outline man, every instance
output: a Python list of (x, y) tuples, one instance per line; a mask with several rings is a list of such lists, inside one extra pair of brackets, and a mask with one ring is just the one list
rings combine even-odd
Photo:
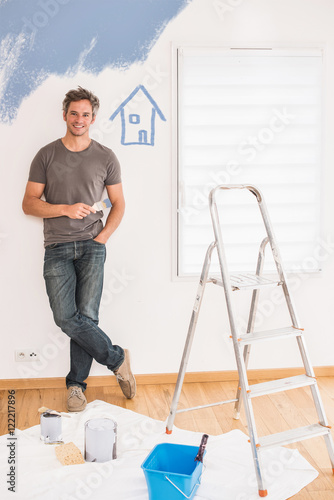
[[(44, 275), (46, 288), (55, 322), (70, 338), (70, 371), (65, 379), (68, 392), (67, 411), (82, 411), (88, 403), (84, 394), (86, 387), (85, 380), (88, 376), (93, 359), (106, 366), (114, 373), (125, 396), (130, 399), (135, 396), (136, 383), (130, 367), (129, 352), (112, 343), (110, 339), (98, 326), (98, 316), (103, 284), (103, 274), (106, 251), (105, 245), (122, 220), (125, 208), (119, 163), (113, 151), (88, 137), (90, 126), (94, 123), (99, 106), (99, 99), (88, 90), (80, 88), (68, 91), (63, 102), (63, 117), (67, 127), (65, 136), (43, 147), (33, 159), (22, 207), (25, 214), (44, 218), (44, 238), (45, 242)], [(102, 222), (103, 212), (94, 210), (94, 203), (101, 200), (105, 186), (112, 205), (104, 227)], [(44, 193), (45, 201), (40, 198)]]

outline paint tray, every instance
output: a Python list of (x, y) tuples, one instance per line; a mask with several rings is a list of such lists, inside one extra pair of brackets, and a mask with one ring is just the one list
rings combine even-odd
[(144, 472), (147, 484), (150, 500), (177, 500), (192, 499), (194, 496), (200, 483), (203, 465), (203, 463), (194, 460), (198, 451), (198, 446), (192, 446), (168, 443), (163, 443), (155, 446), (146, 458), (141, 466)]

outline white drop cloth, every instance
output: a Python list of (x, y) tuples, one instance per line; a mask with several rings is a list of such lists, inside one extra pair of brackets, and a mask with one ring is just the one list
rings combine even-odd
[[(0, 499), (32, 500), (149, 500), (145, 477), (140, 466), (150, 451), (157, 443), (166, 442), (194, 445), (199, 445), (202, 434), (179, 429), (175, 427), (171, 436), (165, 433), (165, 422), (158, 421), (108, 403), (97, 400), (88, 404), (85, 411), (62, 419), (63, 437), (64, 442), (74, 442), (84, 455), (84, 424), (88, 419), (98, 417), (108, 417), (117, 421), (118, 431), (118, 459), (105, 463), (87, 463), (79, 465), (64, 466), (57, 460), (54, 449), (55, 445), (46, 445), (40, 439), (40, 425), (22, 431), (16, 430), (16, 494), (7, 490), (6, 475), (9, 471), (8, 458), (8, 435), (0, 436)], [(202, 481), (194, 500), (259, 500), (248, 436), (238, 430), (234, 430), (228, 433), (209, 437)], [(297, 451), (281, 447), (266, 451), (261, 454), (268, 493), (267, 500), (285, 500), (294, 495), (317, 477), (318, 473)]]

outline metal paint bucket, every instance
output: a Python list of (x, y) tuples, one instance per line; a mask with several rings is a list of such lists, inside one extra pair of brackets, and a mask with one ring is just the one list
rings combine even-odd
[(62, 420), (60, 415), (51, 414), (47, 412), (41, 414), (40, 418), (41, 432), (41, 440), (47, 444), (56, 443), (62, 442)]
[(109, 418), (96, 418), (88, 420), (85, 424), (85, 460), (88, 462), (105, 462), (117, 458), (117, 452), (116, 448), (117, 444), (117, 423), (113, 420)]

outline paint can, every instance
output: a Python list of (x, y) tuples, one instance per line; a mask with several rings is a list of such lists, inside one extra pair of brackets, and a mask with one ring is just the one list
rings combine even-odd
[(85, 460), (88, 462), (105, 462), (117, 458), (117, 423), (113, 420), (109, 418), (95, 418), (88, 420), (85, 424)]
[(41, 439), (44, 443), (49, 444), (62, 442), (62, 420), (60, 415), (51, 414), (47, 412), (43, 412), (40, 417), (41, 435)]

